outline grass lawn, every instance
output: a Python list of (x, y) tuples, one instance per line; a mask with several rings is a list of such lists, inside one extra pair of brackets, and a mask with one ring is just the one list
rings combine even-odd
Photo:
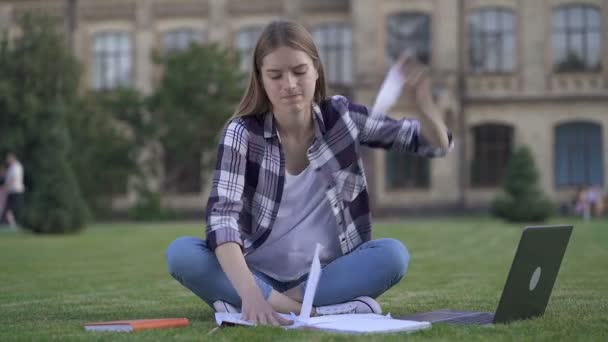
[[(202, 224), (169, 224), (113, 224), (93, 225), (81, 234), (72, 236), (38, 236), (22, 233), (0, 233), (0, 341), (29, 340), (203, 340), (211, 337), (215, 340), (351, 340), (354, 336), (305, 331), (285, 331), (279, 328), (226, 328), (208, 337), (207, 332), (214, 328), (213, 311), (171, 278), (166, 271), (163, 251), (174, 238), (184, 235), (202, 235)], [(411, 262), (407, 275), (401, 282), (378, 299), (384, 311), (396, 315), (446, 308), (492, 311), (496, 307), (522, 228), (483, 218), (456, 218), (452, 219), (405, 220), (401, 222), (377, 224), (374, 237), (392, 237), (402, 240), (410, 250)], [(400, 340), (406, 337), (411, 340), (521, 340), (608, 341), (608, 220), (586, 223), (574, 220), (575, 228), (545, 316), (539, 319), (489, 327), (434, 325), (432, 329), (411, 334), (377, 335), (359, 338), (369, 340)], [(80, 324), (89, 321), (150, 318), (158, 317), (188, 317), (192, 323), (189, 328), (129, 333), (86, 333)], [(568, 223), (568, 218), (553, 222)]]

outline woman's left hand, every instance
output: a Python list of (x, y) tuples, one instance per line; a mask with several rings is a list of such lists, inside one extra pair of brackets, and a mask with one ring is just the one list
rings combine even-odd
[(447, 151), (450, 145), (446, 126), (442, 120), (439, 108), (434, 103), (431, 87), (431, 81), (428, 67), (421, 63), (411, 54), (403, 54), (399, 61), (401, 71), (405, 79), (405, 84), (404, 95), (409, 106), (413, 108), (419, 114), (418, 117), (421, 123), (421, 133), (432, 146), (438, 147)]
[(412, 107), (419, 111), (424, 113), (428, 112), (428, 108), (433, 105), (433, 100), (431, 86), (431, 81), (429, 73), (429, 68), (425, 65), (418, 61), (416, 57), (410, 54), (404, 53), (399, 59), (397, 63), (400, 65), (400, 70), (405, 78), (405, 82), (404, 97), (405, 95), (407, 105)]

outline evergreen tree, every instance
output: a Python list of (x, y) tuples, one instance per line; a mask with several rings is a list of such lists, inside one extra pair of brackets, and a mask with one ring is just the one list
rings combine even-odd
[(110, 92), (98, 93), (92, 92), (81, 96), (75, 109), (68, 114), (68, 125), (73, 145), (69, 155), (70, 162), (74, 169), (85, 200), (96, 217), (110, 215), (112, 198), (126, 193), (128, 189), (128, 181), (130, 177), (142, 177), (137, 160), (138, 155), (147, 142), (155, 134), (150, 122), (144, 122), (142, 113), (143, 105), (143, 99), (136, 91), (128, 89), (120, 89)]
[(512, 222), (541, 222), (547, 219), (554, 211), (553, 205), (543, 193), (538, 184), (538, 175), (531, 152), (527, 147), (520, 147), (514, 152), (509, 161), (503, 183), (503, 191), (494, 201), (492, 207), (493, 214), (506, 220)]
[(155, 58), (157, 63), (163, 66), (164, 73), (161, 82), (149, 100), (150, 111), (155, 121), (161, 123), (160, 141), (166, 155), (171, 153), (171, 159), (177, 162), (166, 171), (165, 179), (176, 179), (190, 163), (200, 163), (201, 174), (206, 174), (211, 166), (211, 158), (203, 158), (208, 152), (215, 151), (218, 137), (226, 120), (230, 117), (243, 92), (242, 85), (243, 78), (236, 59), (231, 53), (215, 44), (210, 44), (202, 46), (194, 44), (184, 51)]
[(88, 214), (88, 208), (83, 200), (72, 168), (68, 161), (68, 153), (70, 146), (70, 138), (66, 123), (66, 115), (72, 108), (77, 97), (77, 88), (79, 77), (79, 68), (77, 62), (71, 55), (58, 31), (62, 27), (47, 17), (34, 17), (27, 15), (20, 20), (21, 36), (9, 41), (4, 33), (0, 47), (0, 120), (0, 131), (2, 135), (0, 142), (0, 151), (14, 150), (24, 166), (26, 183), (25, 206), (23, 214), (19, 221), (25, 228), (41, 233), (59, 233), (76, 231), (84, 227)]

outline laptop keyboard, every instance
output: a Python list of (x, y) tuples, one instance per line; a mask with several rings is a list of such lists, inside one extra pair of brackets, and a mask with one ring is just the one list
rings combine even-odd
[(479, 324), (481, 325), (493, 323), (494, 317), (494, 313), (484, 312), (479, 313), (474, 313), (469, 315), (461, 316), (439, 321), (436, 322), (439, 323), (463, 324)]

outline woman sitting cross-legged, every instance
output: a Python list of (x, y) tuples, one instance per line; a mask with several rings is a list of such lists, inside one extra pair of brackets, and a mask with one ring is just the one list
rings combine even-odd
[(237, 110), (225, 127), (220, 141), (212, 187), (206, 210), (206, 240), (194, 237), (180, 237), (170, 245), (166, 254), (169, 271), (174, 278), (217, 311), (242, 312), (242, 318), (261, 324), (289, 324), (275, 312), (299, 314), (308, 272), (317, 242), (323, 245), (320, 256), (323, 269), (314, 301), (313, 315), (348, 313), (381, 313), (381, 308), (375, 299), (401, 280), (408, 268), (409, 254), (404, 245), (396, 239), (372, 239), (368, 190), (360, 154), (361, 145), (381, 148), (428, 157), (444, 156), (450, 148), (451, 139), (432, 100), (429, 78), (425, 68), (410, 58), (401, 58), (399, 71), (407, 78), (406, 89), (421, 112), (420, 120), (395, 120), (385, 115), (371, 116), (368, 109), (341, 96), (326, 97), (324, 75), (318, 52), (310, 35), (302, 25), (278, 20), (266, 26), (255, 46), (249, 85)]

